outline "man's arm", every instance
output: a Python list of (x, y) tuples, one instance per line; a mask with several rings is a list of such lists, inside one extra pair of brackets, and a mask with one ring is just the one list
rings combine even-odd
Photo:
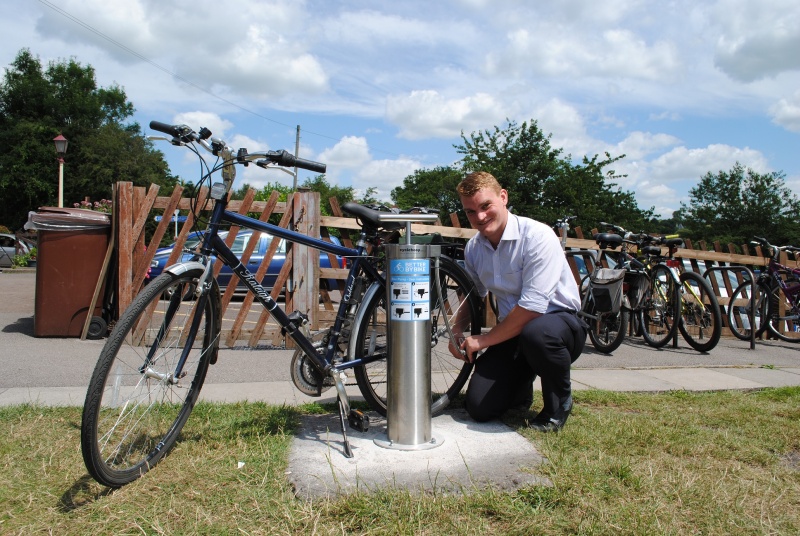
[(466, 361), (473, 362), (477, 353), (484, 348), (495, 345), (519, 335), (526, 324), (537, 317), (541, 316), (541, 313), (534, 312), (523, 308), (517, 305), (510, 312), (505, 319), (496, 325), (488, 333), (466, 337), (460, 345), (460, 348), (466, 352)]

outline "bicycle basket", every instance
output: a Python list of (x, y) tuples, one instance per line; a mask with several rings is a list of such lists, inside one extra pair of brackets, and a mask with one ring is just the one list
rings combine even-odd
[(590, 279), (589, 290), (595, 302), (595, 308), (597, 312), (606, 312), (615, 313), (620, 310), (622, 303), (622, 289), (626, 271), (622, 269), (618, 269), (600, 268), (591, 273)]
[(647, 276), (644, 272), (632, 271), (634, 272), (626, 272), (624, 279), (625, 293), (628, 299), (628, 302), (631, 309), (636, 309), (641, 306), (647, 291), (649, 290), (650, 284), (649, 278)]

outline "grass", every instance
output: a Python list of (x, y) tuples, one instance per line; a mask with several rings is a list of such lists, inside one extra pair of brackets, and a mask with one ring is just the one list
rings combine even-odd
[[(296, 500), (284, 476), (293, 432), (301, 414), (334, 410), (313, 405), (297, 408), (250, 404), (200, 404), (192, 415), (176, 448), (159, 466), (143, 478), (115, 492), (98, 485), (85, 472), (80, 453), (80, 408), (0, 407), (0, 534), (579, 534), (800, 534), (800, 387), (747, 392), (632, 394), (586, 391), (575, 392), (576, 407), (567, 427), (559, 434), (541, 435), (519, 428), (550, 461), (540, 469), (555, 484), (551, 487), (533, 487), (510, 493), (487, 490), (467, 496), (423, 495), (402, 490), (362, 493), (333, 500)], [(513, 427), (523, 426), (525, 414), (512, 414), (506, 422)]]

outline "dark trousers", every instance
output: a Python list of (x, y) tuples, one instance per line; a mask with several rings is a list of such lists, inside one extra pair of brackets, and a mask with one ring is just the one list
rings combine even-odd
[(519, 336), (489, 348), (476, 360), (475, 368), (466, 392), (466, 409), (474, 420), (481, 422), (499, 417), (516, 402), (521, 391), (528, 389), (536, 375), (541, 378), (543, 401), (542, 413), (550, 417), (571, 394), (570, 366), (580, 355), (584, 348), (586, 336), (586, 325), (573, 312), (546, 313), (529, 322)]

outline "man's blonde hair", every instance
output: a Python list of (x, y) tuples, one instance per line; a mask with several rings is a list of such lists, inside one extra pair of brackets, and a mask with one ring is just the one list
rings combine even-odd
[(496, 178), (490, 173), (482, 171), (478, 171), (467, 174), (463, 180), (457, 185), (457, 193), (463, 197), (472, 197), (480, 190), (485, 188), (493, 190), (497, 194), (501, 193), (502, 188)]

